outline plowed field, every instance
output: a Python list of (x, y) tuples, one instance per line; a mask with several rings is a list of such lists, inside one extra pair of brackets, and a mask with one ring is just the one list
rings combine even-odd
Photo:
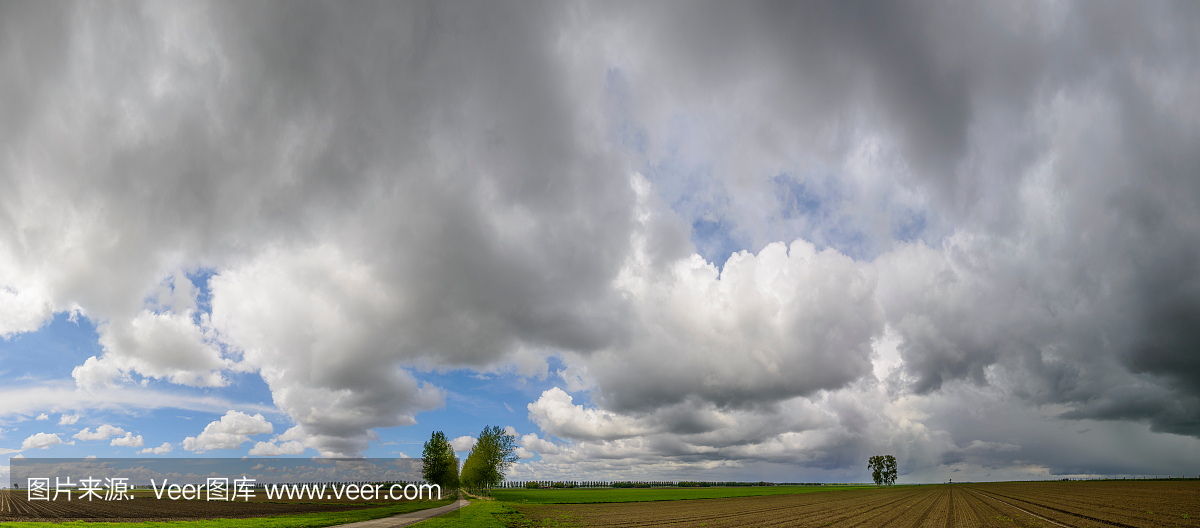
[[(180, 500), (156, 499), (153, 495), (138, 493), (134, 500), (106, 501), (66, 500), (62, 497), (55, 501), (28, 501), (26, 491), (0, 490), (0, 521), (56, 521), (75, 520), (98, 521), (160, 521), (258, 517), (304, 513), (339, 512), (404, 504), (406, 501), (389, 501), (385, 503), (336, 503), (229, 502), (194, 500)], [(436, 502), (418, 501), (432, 506), (442, 505), (449, 501)]]
[(1025, 527), (1200, 527), (1200, 482), (1056, 482), (936, 485), (791, 495), (678, 501), (577, 505), (512, 505), (536, 525), (631, 527), (671, 525), (681, 527), (811, 527), (828, 526), (851, 527)]

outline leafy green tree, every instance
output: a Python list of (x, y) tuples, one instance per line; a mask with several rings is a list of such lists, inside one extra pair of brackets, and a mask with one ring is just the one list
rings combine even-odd
[(897, 477), (897, 463), (894, 455), (878, 455), (870, 457), (868, 465), (868, 469), (872, 471), (872, 477), (877, 486), (882, 485), (893, 485)]
[(514, 453), (517, 447), (515, 438), (509, 435), (498, 426), (486, 427), (480, 435), (480, 443), (485, 446), (484, 455), (485, 464), (484, 483), (489, 487), (496, 486), (503, 482), (507, 470), (521, 458)]
[(502, 484), (506, 471), (520, 458), (515, 453), (516, 446), (515, 439), (498, 426), (488, 426), (483, 429), (479, 436), (476, 444), (471, 450), (463, 467), (460, 478), (463, 484), (470, 488), (483, 490), (489, 494), (492, 487)]
[(427, 482), (439, 485), (444, 491), (459, 487), (459, 474), (458, 461), (455, 455), (453, 448), (442, 431), (434, 431), (430, 440), (424, 444), (423, 457), (423, 477)]
[(478, 450), (479, 444), (477, 443), (470, 451), (461, 469), (460, 481), (463, 486), (469, 489), (475, 490), (480, 488), (482, 483), (481, 474), (481, 455), (482, 451)]

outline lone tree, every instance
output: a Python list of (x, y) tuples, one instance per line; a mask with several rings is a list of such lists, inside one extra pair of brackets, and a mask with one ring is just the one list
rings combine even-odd
[(878, 455), (870, 457), (868, 465), (868, 469), (872, 471), (872, 477), (877, 486), (884, 485), (893, 485), (897, 477), (897, 463), (894, 455)]
[(456, 489), (459, 485), (459, 474), (458, 461), (455, 455), (453, 448), (442, 431), (434, 431), (430, 440), (424, 443), (422, 476), (427, 482), (438, 485), (444, 490)]
[(464, 485), (472, 488), (481, 489), (490, 495), (490, 489), (503, 481), (507, 469), (520, 458), (515, 453), (516, 446), (515, 439), (498, 426), (487, 426), (480, 434), (476, 444), (471, 450), (462, 468), (461, 480)]

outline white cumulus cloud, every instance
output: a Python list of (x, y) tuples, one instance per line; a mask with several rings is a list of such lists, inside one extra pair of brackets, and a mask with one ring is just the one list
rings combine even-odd
[(530, 419), (548, 434), (566, 438), (611, 439), (635, 436), (656, 432), (654, 428), (635, 419), (599, 409), (593, 408), (586, 409), (581, 405), (573, 405), (573, 397), (557, 386), (545, 391), (536, 401), (528, 405)]
[(559, 454), (561, 451), (561, 447), (551, 441), (540, 438), (534, 433), (530, 433), (521, 437), (520, 441), (520, 445), (529, 451), (541, 454)]
[(147, 377), (163, 379), (182, 385), (208, 387), (219, 387), (227, 383), (220, 371), (233, 366), (230, 361), (222, 357), (219, 349), (205, 333), (203, 326), (208, 314), (201, 316), (201, 325), (194, 321), (196, 315), (191, 309), (180, 313), (156, 313), (144, 311), (127, 320), (114, 320), (99, 326), (100, 342), (106, 351), (103, 355), (90, 357), (84, 364), (75, 368), (72, 374), (81, 388), (88, 389), (113, 385), (135, 372)]
[(46, 449), (52, 446), (63, 444), (63, 441), (59, 438), (57, 434), (49, 433), (37, 433), (25, 439), (22, 443), (22, 449)]
[(450, 440), (450, 443), (455, 452), (463, 452), (468, 451), (476, 445), (477, 439), (470, 436), (461, 436)]
[(139, 454), (165, 454), (173, 451), (173, 447), (171, 443), (165, 441), (161, 446), (150, 448), (146, 448), (138, 451)]
[(298, 455), (304, 454), (305, 449), (304, 445), (298, 441), (290, 441), (279, 443), (273, 441), (271, 442), (259, 442), (252, 448), (248, 451), (248, 455), (261, 456)]
[(74, 435), (73, 438), (84, 441), (95, 441), (106, 440), (114, 436), (119, 436), (127, 434), (124, 429), (107, 424), (103, 424), (97, 428), (94, 432), (89, 428), (84, 428)]
[(273, 432), (273, 425), (260, 414), (250, 415), (230, 409), (220, 420), (214, 421), (207, 425), (201, 433), (194, 437), (186, 437), (181, 444), (184, 450), (195, 452), (202, 452), (221, 449), (238, 449), (244, 443), (250, 440), (249, 436)]
[(125, 433), (125, 437), (113, 438), (110, 444), (111, 446), (134, 447), (142, 447), (144, 444), (143, 436), (139, 435), (135, 436), (131, 433)]

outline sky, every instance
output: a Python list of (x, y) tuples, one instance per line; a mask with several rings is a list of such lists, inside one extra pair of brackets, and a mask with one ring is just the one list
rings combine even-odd
[(484, 425), (504, 426), (520, 446), (510, 479), (864, 482), (870, 455), (895, 454), (901, 483), (1200, 473), (1200, 89), (1200, 4), (1193, 2), (571, 2), (0, 2), (0, 388), (0, 479), (11, 457), (417, 457), (433, 431), (444, 431), (463, 456)]

